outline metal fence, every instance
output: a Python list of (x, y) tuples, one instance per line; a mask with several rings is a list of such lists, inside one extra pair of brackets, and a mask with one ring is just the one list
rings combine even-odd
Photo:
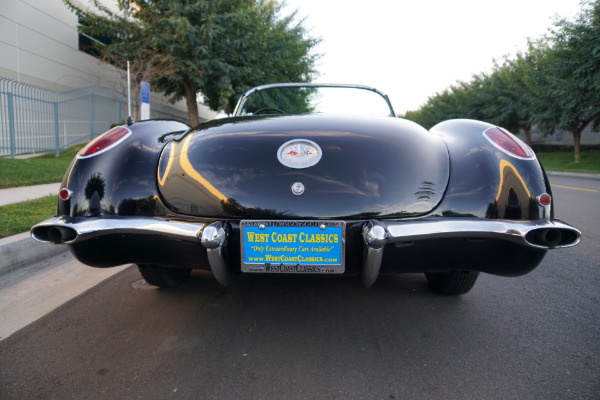
[[(92, 86), (85, 87), (63, 92), (59, 92), (5, 78), (0, 76), (0, 156), (9, 156), (13, 159), (17, 154), (48, 152), (54, 152), (58, 156), (60, 151), (80, 143), (85, 143), (95, 136), (109, 129), (111, 125), (127, 119), (127, 101), (105, 93), (102, 89)], [(176, 109), (153, 107), (151, 117), (181, 120), (187, 119), (186, 113)]]

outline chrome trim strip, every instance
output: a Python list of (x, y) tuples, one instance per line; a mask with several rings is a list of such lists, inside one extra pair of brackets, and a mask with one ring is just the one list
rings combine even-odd
[[(119, 145), (120, 144), (132, 135), (132, 131), (126, 126), (120, 125), (121, 126), (116, 126), (110, 129), (99, 136), (95, 138), (89, 143), (81, 150), (77, 153), (76, 158), (79, 159), (85, 159), (93, 157), (103, 153)], [(118, 128), (123, 128), (128, 131), (126, 135), (121, 137), (117, 141), (105, 148), (101, 150), (86, 156), (79, 155), (82, 154), (89, 149), (91, 145), (95, 144), (101, 137), (106, 136), (110, 132)]]
[[(482, 134), (485, 139), (496, 148), (502, 152), (512, 157), (523, 160), (536, 160), (537, 158), (536, 154), (528, 145), (515, 135), (505, 129), (498, 126), (492, 126), (494, 127), (487, 128)], [(528, 157), (523, 157), (512, 153), (495, 142), (485, 133), (492, 129), (500, 129), (504, 133), (508, 134), (515, 142), (521, 146), (524, 151), (528, 154)]]
[[(451, 218), (437, 217), (418, 220), (400, 222), (396, 221), (381, 221), (388, 233), (385, 243), (399, 243), (420, 240), (450, 238), (456, 237), (461, 238), (479, 238), (500, 239), (535, 248), (548, 249), (574, 246), (580, 242), (581, 232), (575, 228), (558, 220), (517, 221), (509, 220), (498, 220), (471, 218)], [(561, 229), (568, 230), (576, 235), (575, 241), (566, 245), (544, 246), (529, 242), (525, 236), (530, 232), (537, 229)]]
[(313, 82), (289, 82), (287, 83), (274, 83), (261, 85), (250, 89), (241, 95), (233, 111), (232, 116), (238, 116), (247, 98), (254, 92), (279, 87), (283, 88), (288, 87), (309, 87), (354, 88), (372, 91), (383, 97), (387, 103), (393, 117), (398, 117), (394, 110), (388, 95), (373, 87), (364, 85), (348, 84), (317, 83)]
[(198, 234), (206, 224), (200, 223), (191, 223), (153, 217), (89, 217), (74, 218), (70, 217), (53, 217), (39, 223), (31, 229), (31, 236), (36, 240), (42, 242), (50, 242), (35, 236), (35, 233), (38, 228), (45, 228), (60, 227), (71, 229), (76, 232), (75, 239), (63, 242), (66, 244), (71, 244), (88, 239), (109, 234), (138, 234), (159, 235), (176, 239), (198, 242)]

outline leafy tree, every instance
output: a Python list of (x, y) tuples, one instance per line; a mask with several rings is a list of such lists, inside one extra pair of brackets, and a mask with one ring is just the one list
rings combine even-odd
[(198, 122), (197, 95), (202, 94), (209, 107), (215, 110), (221, 109), (232, 110), (236, 95), (257, 84), (284, 81), (309, 81), (315, 73), (314, 64), (319, 56), (311, 51), (319, 40), (308, 37), (302, 21), (294, 25), (294, 15), (283, 18), (278, 17), (282, 7), (273, 0), (154, 0), (150, 1), (116, 0), (120, 12), (116, 13), (94, 0), (95, 11), (85, 11), (68, 0), (63, 1), (86, 22), (80, 26), (82, 31), (93, 36), (109, 36), (113, 40), (103, 48), (103, 53), (118, 54), (127, 58), (149, 60), (152, 68), (158, 72), (150, 81), (154, 89), (165, 94), (174, 102), (185, 97), (190, 123), (195, 126)]
[[(212, 53), (217, 56), (209, 62), (205, 71), (205, 82), (201, 89), (212, 109), (224, 109), (228, 114), (232, 111), (238, 95), (255, 86), (266, 83), (310, 81), (314, 73), (314, 65), (319, 55), (311, 54), (311, 50), (319, 40), (305, 38), (306, 32), (301, 23), (293, 25), (294, 14), (282, 19), (276, 18), (280, 6), (268, 1), (265, 7), (252, 9), (248, 18), (236, 24), (224, 23), (224, 29), (236, 29), (235, 34), (222, 35), (221, 39), (214, 41)], [(271, 26), (266, 31), (264, 26)]]
[[(156, 53), (145, 47), (137, 46), (138, 42), (143, 41), (143, 33), (138, 25), (120, 15), (115, 14), (100, 2), (94, 1), (95, 6), (102, 14), (110, 15), (111, 19), (92, 13), (86, 12), (68, 0), (64, 0), (66, 5), (79, 16), (79, 30), (94, 39), (92, 52), (103, 61), (116, 66), (119, 74), (123, 77), (121, 82), (127, 82), (127, 61), (130, 61), (131, 77), (131, 89), (133, 100), (133, 120), (139, 120), (140, 92), (141, 82), (151, 82), (168, 66), (160, 65), (164, 62)], [(128, 91), (126, 85), (118, 85), (115, 89), (121, 96), (126, 97)]]
[(548, 43), (542, 43), (536, 54), (538, 72), (537, 77), (537, 87), (541, 88), (535, 121), (546, 131), (561, 129), (571, 132), (574, 138), (575, 162), (581, 161), (580, 146), (581, 134), (585, 128), (591, 125), (596, 129), (600, 126), (600, 0), (593, 3), (586, 3), (580, 16), (573, 22), (562, 20), (556, 23), (557, 29)]
[(513, 59), (506, 59), (502, 65), (497, 64), (490, 75), (477, 75), (468, 83), (459, 83), (431, 97), (420, 110), (406, 112), (405, 117), (429, 127), (440, 121), (451, 118), (472, 118), (485, 120), (502, 126), (514, 132), (524, 131), (527, 142), (531, 143), (530, 132), (534, 124), (548, 134), (560, 129), (571, 132), (574, 137), (576, 162), (580, 160), (580, 140), (582, 131), (591, 124), (596, 130), (600, 125), (600, 0), (584, 3), (582, 13), (575, 21), (559, 20), (552, 34), (529, 44), (528, 52), (519, 54)]
[(530, 53), (518, 53), (515, 59), (506, 59), (502, 65), (496, 64), (493, 72), (488, 78), (486, 82), (487, 100), (485, 108), (485, 112), (488, 121), (503, 127), (515, 133), (521, 131), (525, 134), (526, 142), (531, 146), (531, 132), (535, 116), (533, 105), (538, 97), (536, 93), (538, 91), (534, 83), (536, 70)]
[(272, 89), (258, 91), (249, 96), (244, 105), (244, 111), (254, 113), (262, 109), (281, 110), (281, 112), (289, 114), (302, 114), (314, 112), (314, 107), (311, 103), (311, 96), (317, 95), (318, 91), (314, 88), (270, 88)]
[(474, 77), (472, 82), (467, 83), (463, 82), (459, 82), (440, 93), (437, 93), (428, 99), (425, 105), (418, 110), (405, 113), (404, 118), (412, 120), (429, 129), (436, 124), (445, 120), (459, 118), (484, 119), (482, 113), (484, 104), (483, 101), (483, 93), (481, 89), (483, 82), (482, 77)]
[(443, 92), (432, 96), (420, 110), (407, 112), (404, 117), (415, 121), (428, 128), (444, 120), (456, 118), (467, 118), (487, 121), (504, 127), (515, 133), (521, 130), (525, 133), (527, 142), (531, 143), (530, 134), (533, 118), (533, 109), (531, 105), (533, 93), (531, 78), (533, 67), (528, 55), (519, 54), (515, 60), (507, 59), (503, 65), (496, 64), (494, 71), (489, 75), (483, 74), (475, 75), (470, 82), (459, 82)]

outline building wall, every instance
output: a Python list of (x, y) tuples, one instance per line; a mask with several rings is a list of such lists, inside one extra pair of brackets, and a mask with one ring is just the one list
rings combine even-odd
[[(537, 144), (558, 145), (574, 145), (574, 140), (572, 132), (560, 131), (560, 130), (551, 135), (546, 136), (534, 130), (532, 134), (532, 141)], [(581, 145), (600, 145), (600, 133), (593, 131), (591, 124), (582, 132), (581, 141)]]
[[(60, 91), (92, 85), (96, 85), (122, 93), (126, 92), (126, 81), (118, 70), (112, 66), (101, 62), (96, 58), (79, 50), (79, 38), (77, 30), (77, 16), (69, 10), (61, 0), (0, 0), (0, 75), (24, 82)], [(187, 112), (185, 102), (181, 101), (173, 105), (169, 104), (165, 97), (152, 93), (151, 106), (158, 105), (177, 108)], [(212, 119), (217, 114), (200, 105), (199, 110), (202, 119)], [(114, 1), (102, 0), (108, 6), (114, 6)], [(75, 1), (84, 6), (90, 2), (86, 0)]]

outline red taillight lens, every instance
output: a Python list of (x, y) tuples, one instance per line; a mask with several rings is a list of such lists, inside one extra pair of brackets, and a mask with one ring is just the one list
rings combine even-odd
[(483, 134), (492, 144), (504, 152), (519, 158), (530, 159), (535, 158), (534, 152), (527, 145), (514, 135), (502, 128), (494, 127), (486, 130)]
[(547, 206), (551, 204), (551, 197), (549, 194), (545, 193), (541, 194), (542, 195), (537, 196), (537, 200), (540, 205), (543, 206)]
[(69, 200), (72, 194), (72, 193), (69, 189), (65, 188), (62, 188), (59, 192), (59, 198), (64, 201)]
[(120, 126), (111, 129), (100, 136), (88, 144), (80, 153), (78, 157), (81, 158), (87, 158), (101, 153), (117, 145), (128, 137), (131, 133), (130, 129)]

